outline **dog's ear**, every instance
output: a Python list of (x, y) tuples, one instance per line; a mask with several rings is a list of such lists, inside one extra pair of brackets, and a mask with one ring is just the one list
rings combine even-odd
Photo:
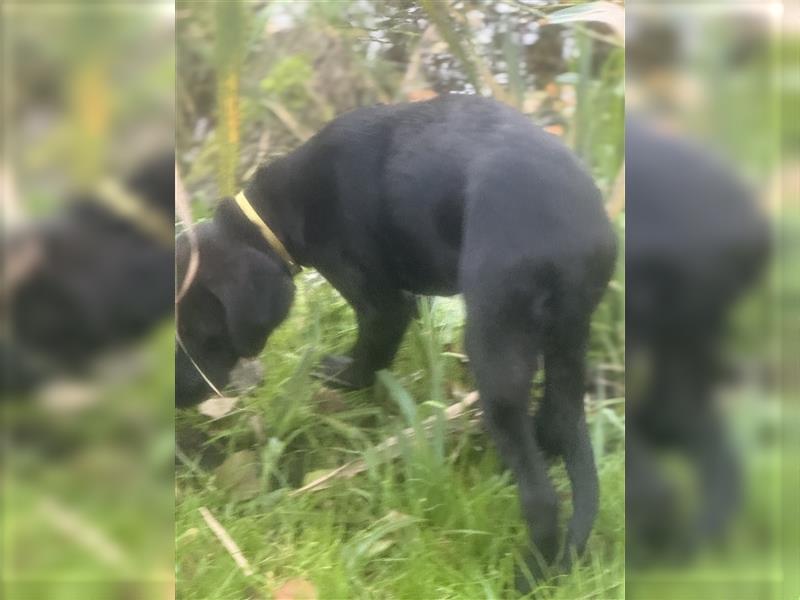
[(251, 248), (247, 247), (237, 253), (236, 260), (230, 262), (224, 272), (219, 272), (207, 284), (211, 291), (220, 301), (224, 309), (226, 326), (233, 346), (240, 357), (253, 357), (262, 350), (270, 333), (287, 315), (293, 298), (294, 286), (291, 278), (287, 272), (271, 258)]

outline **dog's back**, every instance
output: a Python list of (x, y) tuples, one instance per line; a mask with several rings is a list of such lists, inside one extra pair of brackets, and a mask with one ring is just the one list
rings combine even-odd
[[(311, 140), (302, 154), (313, 159), (302, 162), (314, 164), (314, 174), (308, 178), (308, 195), (321, 198), (314, 201), (320, 223), (311, 229), (343, 240), (357, 259), (376, 264), (375, 268), (389, 273), (400, 288), (417, 293), (449, 295), (463, 290), (459, 264), (481, 264), (487, 251), (497, 260), (517, 262), (519, 267), (534, 258), (548, 261), (604, 252), (613, 259), (614, 237), (604, 216), (601, 198), (591, 178), (575, 156), (558, 139), (536, 127), (524, 115), (496, 101), (472, 96), (449, 95), (429, 102), (361, 108), (340, 117)], [(333, 190), (333, 194), (320, 194), (320, 190)], [(463, 244), (467, 235), (471, 241), (468, 247)]]

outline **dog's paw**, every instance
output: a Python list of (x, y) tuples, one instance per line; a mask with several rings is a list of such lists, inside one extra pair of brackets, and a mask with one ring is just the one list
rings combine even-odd
[(329, 355), (324, 357), (312, 372), (312, 376), (320, 380), (327, 385), (334, 388), (354, 390), (368, 387), (374, 382), (374, 373), (370, 373), (366, 375), (358, 369), (353, 359), (347, 356)]
[(545, 565), (540, 556), (536, 553), (528, 551), (524, 557), (524, 565), (518, 564), (515, 570), (515, 577), (514, 581), (516, 590), (521, 596), (526, 597), (536, 589), (537, 585), (549, 579), (552, 575), (551, 568)]
[(538, 552), (527, 550), (523, 557), (524, 565), (519, 563), (515, 570), (515, 589), (521, 596), (526, 598), (535, 590), (538, 585), (549, 582), (553, 583), (554, 579), (571, 571), (573, 562), (565, 555), (553, 560), (552, 564), (546, 563)]
[(545, 582), (547, 577), (544, 571), (540, 568), (533, 565), (527, 565), (527, 568), (516, 567), (515, 571), (514, 586), (516, 592), (523, 598), (528, 598), (536, 589), (539, 584)]
[(522, 597), (526, 597), (533, 592), (536, 586), (537, 579), (530, 574), (519, 568), (517, 568), (515, 572), (514, 587), (515, 591)]

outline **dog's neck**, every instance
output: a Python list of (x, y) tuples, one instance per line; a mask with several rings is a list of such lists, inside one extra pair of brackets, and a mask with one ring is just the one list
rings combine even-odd
[[(303, 234), (303, 199), (299, 186), (289, 179), (289, 171), (284, 158), (268, 165), (262, 165), (244, 187), (245, 194), (252, 207), (279, 239), (297, 265), (305, 265), (305, 258)], [(285, 262), (264, 238), (258, 227), (254, 225), (231, 198), (225, 198), (218, 204), (214, 218), (236, 238), (262, 252), (273, 255)]]
[(257, 213), (281, 241), (294, 261), (302, 265), (305, 261), (305, 246), (303, 233), (304, 209), (303, 185), (297, 181), (297, 166), (292, 164), (297, 162), (299, 152), (295, 152), (273, 162), (259, 167), (244, 189), (247, 198)]

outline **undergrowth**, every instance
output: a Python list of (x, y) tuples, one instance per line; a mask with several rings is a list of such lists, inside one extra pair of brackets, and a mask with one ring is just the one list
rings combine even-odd
[[(319, 598), (514, 598), (513, 572), (526, 539), (513, 481), (502, 468), (474, 412), (446, 424), (442, 410), (474, 388), (462, 344), (463, 308), (460, 299), (423, 299), (391, 371), (381, 372), (373, 388), (344, 394), (325, 389), (312, 376), (312, 368), (325, 353), (345, 352), (356, 333), (351, 309), (326, 282), (313, 272), (298, 277), (298, 294), (290, 318), (272, 335), (262, 359), (265, 381), (243, 395), (232, 412), (216, 420), (190, 410), (177, 416), (176, 535), (178, 597), (183, 599), (272, 598), (285, 581), (301, 579), (314, 585)], [(618, 276), (595, 317), (587, 411), (601, 482), (601, 509), (584, 559), (572, 573), (539, 585), (531, 597), (547, 599), (622, 598), (624, 594), (624, 415), (622, 400), (623, 331), (618, 326), (624, 293)], [(198, 508), (207, 507), (230, 534), (256, 572), (245, 576), (204, 522)], [(325, 489), (292, 495), (292, 490), (353, 459), (364, 459), (367, 470), (351, 478), (335, 480)], [(569, 484), (562, 465), (554, 464), (550, 473), (563, 500), (562, 520), (569, 518)], [(401, 438), (397, 456), (389, 460), (373, 447), (408, 427), (417, 435)], [(421, 423), (432, 418), (432, 428)]]

